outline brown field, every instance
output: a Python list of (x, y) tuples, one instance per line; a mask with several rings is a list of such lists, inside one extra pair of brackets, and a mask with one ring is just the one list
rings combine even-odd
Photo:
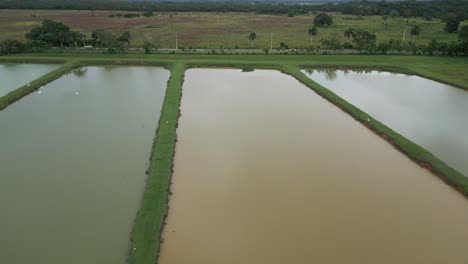
[(328, 28), (320, 28), (319, 33), (315, 40), (311, 43), (307, 31), (312, 23), (313, 15), (290, 17), (285, 16), (263, 15), (251, 13), (199, 13), (195, 12), (179, 13), (156, 13), (154, 17), (124, 18), (108, 18), (111, 13), (125, 13), (116, 11), (95, 11), (29, 10), (0, 10), (0, 40), (10, 39), (23, 40), (26, 33), (35, 26), (40, 24), (42, 20), (49, 19), (62, 22), (74, 29), (85, 33), (89, 36), (94, 29), (105, 29), (113, 31), (117, 34), (127, 30), (132, 34), (132, 46), (141, 46), (145, 41), (150, 42), (161, 48), (171, 48), (175, 46), (175, 32), (178, 34), (179, 47), (218, 48), (222, 47), (229, 48), (246, 48), (251, 46), (247, 38), (250, 32), (256, 32), (257, 38), (253, 45), (258, 48), (268, 48), (270, 44), (270, 35), (273, 34), (273, 46), (278, 47), (280, 42), (286, 43), (291, 47), (302, 48), (319, 45), (319, 39), (337, 33), (344, 43), (343, 31), (351, 27), (370, 31), (377, 34), (377, 40), (401, 39), (404, 29), (407, 29), (407, 40), (409, 40), (409, 29), (416, 24), (421, 26), (422, 34), (413, 40), (422, 44), (434, 38), (440, 41), (456, 40), (457, 35), (445, 33), (443, 29), (443, 23), (438, 20), (426, 21), (420, 18), (405, 19), (399, 18), (388, 20), (388, 28), (384, 28), (382, 24), (382, 17), (376, 16), (366, 17), (359, 21), (352, 15), (333, 14), (335, 24)]

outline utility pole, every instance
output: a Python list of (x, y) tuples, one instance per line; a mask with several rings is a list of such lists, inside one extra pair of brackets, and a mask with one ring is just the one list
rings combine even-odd
[(272, 50), (273, 44), (272, 46), (273, 42), (273, 33), (270, 33), (270, 50)]
[(82, 35), (83, 47), (86, 46), (85, 41), (85, 35), (83, 32)]
[(175, 46), (176, 50), (178, 50), (178, 35), (176, 31), (176, 37), (175, 44), (176, 48)]
[(402, 40), (405, 41), (406, 29), (406, 27), (403, 34), (403, 36)]

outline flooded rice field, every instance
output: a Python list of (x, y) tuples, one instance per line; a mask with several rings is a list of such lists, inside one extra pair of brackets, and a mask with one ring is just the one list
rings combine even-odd
[(47, 73), (60, 67), (62, 65), (56, 64), (26, 64), (6, 63), (2, 63), (0, 66), (0, 97), (26, 84), (31, 81), (36, 79)]
[(164, 98), (169, 71), (156, 67), (88, 67), (74, 71), (47, 85), (36, 92), (27, 96), (0, 112), (0, 166), (1, 170), (0, 183), (0, 263), (71, 264), (96, 263), (103, 264), (124, 264), (127, 256), (131, 229), (143, 192), (151, 148)]
[(323, 70), (304, 71), (310, 78), (362, 110), (412, 141), (428, 150), (443, 161), (463, 174), (468, 177), (468, 139), (467, 135), (468, 125), (466, 114), (468, 110), (468, 92), (463, 90), (420, 77), (386, 72), (372, 71), (361, 71), (324, 69)]
[(291, 77), (276, 71), (258, 70), (247, 73), (231, 69), (191, 69), (186, 72), (182, 99), (171, 191), (169, 215), (165, 226), (159, 264), (191, 263), (195, 264), (320, 263), (324, 264), (401, 263), (463, 263), (468, 259), (467, 242), (468, 200), (439, 179), (410, 160), (368, 129)]

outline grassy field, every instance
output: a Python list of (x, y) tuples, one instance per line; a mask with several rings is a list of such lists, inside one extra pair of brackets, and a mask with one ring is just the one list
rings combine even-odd
[[(178, 34), (179, 47), (190, 48), (247, 48), (251, 46), (248, 38), (249, 32), (256, 32), (257, 38), (254, 43), (255, 48), (270, 48), (270, 35), (273, 34), (273, 47), (278, 48), (281, 41), (295, 48), (305, 48), (319, 45), (319, 39), (324, 38), (332, 34), (338, 34), (342, 42), (346, 41), (343, 32), (351, 27), (357, 29), (367, 30), (376, 34), (378, 40), (401, 39), (406, 29), (406, 40), (410, 40), (409, 31), (413, 25), (419, 25), (423, 31), (418, 37), (413, 38), (419, 45), (434, 39), (441, 41), (457, 40), (457, 33), (451, 34), (444, 32), (444, 24), (439, 20), (427, 21), (421, 18), (389, 18), (385, 21), (381, 16), (370, 16), (359, 19), (354, 15), (332, 14), (335, 23), (331, 27), (319, 29), (318, 35), (311, 43), (307, 32), (313, 21), (313, 14), (293, 17), (269, 15), (263, 15), (251, 13), (199, 13), (195, 12), (179, 13), (156, 13), (154, 17), (124, 18), (108, 18), (110, 14), (119, 12), (102, 11), (21, 10), (0, 10), (0, 40), (11, 39), (23, 40), (25, 33), (45, 19), (50, 19), (62, 22), (76, 30), (82, 31), (89, 36), (94, 29), (106, 29), (118, 33), (129, 31), (132, 36), (131, 45), (138, 47), (142, 46), (144, 42), (150, 42), (160, 48), (175, 48), (175, 32)], [(468, 24), (467, 20), (460, 25)]]
[[(315, 56), (296, 55), (292, 56), (240, 55), (219, 56), (211, 55), (103, 55), (39, 54), (31, 54), (0, 57), (0, 61), (17, 62), (65, 62), (63, 67), (30, 83), (41, 85), (47, 76), (51, 80), (73, 68), (86, 65), (125, 64), (148, 65), (161, 65), (171, 69), (171, 73), (160, 120), (153, 147), (146, 189), (142, 199), (141, 208), (136, 217), (133, 230), (128, 262), (132, 264), (147, 264), (154, 263), (159, 251), (161, 234), (168, 208), (167, 204), (177, 135), (176, 131), (185, 69), (193, 67), (237, 67), (246, 69), (259, 68), (266, 68), (279, 70), (294, 77), (324, 98), (337, 106), (390, 143), (396, 148), (423, 167), (429, 170), (468, 197), (468, 178), (451, 168), (427, 151), (374, 119), (364, 112), (313, 81), (299, 70), (305, 67), (353, 67), (371, 69), (380, 69), (420, 75), (468, 90), (468, 58), (401, 56), (361, 56), (357, 55)], [(27, 92), (16, 95), (15, 100), (19, 100), (19, 95), (25, 96)], [(10, 105), (14, 100), (8, 100)], [(368, 117), (373, 122), (367, 122)], [(5, 95), (0, 101), (4, 101)]]

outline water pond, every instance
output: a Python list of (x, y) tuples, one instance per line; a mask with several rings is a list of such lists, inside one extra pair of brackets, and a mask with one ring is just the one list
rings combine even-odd
[(124, 264), (127, 256), (131, 229), (143, 193), (150, 153), (164, 97), (169, 71), (156, 67), (89, 67), (74, 71), (47, 85), (36, 92), (29, 95), (0, 112), (0, 166), (1, 170), (0, 181), (0, 258), (2, 263), (69, 264), (97, 263), (102, 264)]
[(439, 179), (410, 160), (368, 129), (291, 77), (276, 71), (258, 70), (251, 72), (229, 69), (191, 69), (186, 72), (178, 130), (170, 207), (159, 262), (163, 264), (191, 263), (196, 264), (319, 263), (323, 264), (402, 263), (462, 263), (468, 259), (468, 253), (465, 249), (468, 241), (468, 200)]
[(468, 112), (468, 92), (463, 90), (420, 77), (386, 72), (341, 70), (328, 69), (324, 70), (303, 71), (313, 80), (332, 91), (341, 97), (407, 138), (431, 152), (446, 163), (468, 177), (468, 138), (467, 134), (468, 128), (468, 122), (466, 116)]

